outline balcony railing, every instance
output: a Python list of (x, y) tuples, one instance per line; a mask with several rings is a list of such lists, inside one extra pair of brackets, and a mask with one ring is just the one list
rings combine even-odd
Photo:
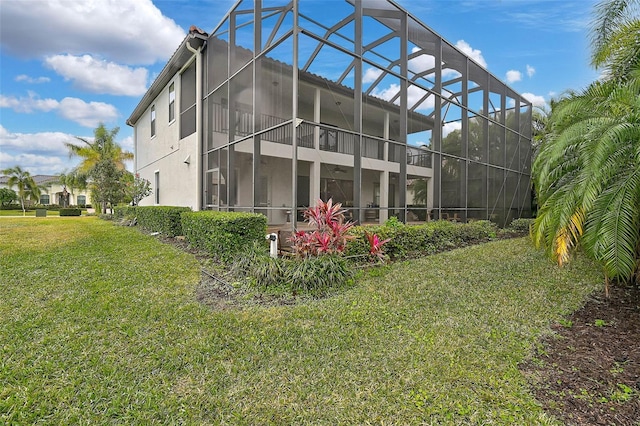
[[(352, 155), (357, 138), (355, 134), (329, 126), (303, 122), (296, 129), (299, 147), (315, 149), (315, 132), (318, 131), (319, 143), (318, 148), (323, 151)], [(287, 121), (280, 117), (260, 114), (260, 125), (262, 129), (272, 129), (261, 134), (261, 140), (287, 145), (292, 145), (292, 124), (280, 125)], [(361, 153), (363, 157), (384, 160), (385, 140), (367, 136), (362, 136)], [(239, 136), (247, 136), (253, 133), (253, 113), (246, 109), (237, 109), (235, 115), (235, 134)], [(213, 104), (212, 112), (213, 116), (211, 122), (213, 132), (228, 133), (227, 123), (229, 112), (227, 105)], [(407, 146), (406, 157), (407, 164), (424, 167), (432, 167), (431, 153), (420, 148)], [(388, 143), (388, 161), (400, 162), (404, 151), (403, 146), (395, 143)]]
[(432, 168), (432, 158), (431, 153), (419, 148), (407, 147), (407, 165), (413, 165), (423, 167)]

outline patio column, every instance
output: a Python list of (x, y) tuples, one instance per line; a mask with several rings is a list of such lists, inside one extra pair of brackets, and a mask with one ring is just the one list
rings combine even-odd
[(389, 197), (388, 193), (389, 181), (389, 170), (384, 170), (380, 172), (380, 207), (379, 222), (384, 223), (388, 218)]
[(310, 189), (310, 201), (310, 206), (315, 206), (316, 202), (320, 197), (321, 185), (320, 187), (321, 175), (321, 161), (317, 160), (310, 164)]

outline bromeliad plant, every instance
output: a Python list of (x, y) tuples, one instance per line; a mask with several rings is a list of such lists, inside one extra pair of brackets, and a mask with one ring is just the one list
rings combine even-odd
[(383, 245), (392, 240), (390, 238), (383, 240), (380, 239), (377, 234), (371, 234), (365, 231), (365, 235), (369, 243), (370, 248), (369, 249), (369, 253), (372, 258), (376, 258), (380, 261), (385, 261), (385, 255), (383, 249)]
[(304, 216), (309, 225), (313, 226), (317, 229), (308, 232), (302, 231), (297, 231), (289, 240), (292, 244), (296, 255), (303, 258), (325, 254), (339, 254), (344, 251), (347, 241), (355, 238), (347, 233), (354, 225), (351, 221), (345, 221), (345, 214), (346, 210), (342, 209), (342, 203), (334, 203), (330, 198), (326, 203), (319, 198), (315, 207), (310, 207), (304, 212)]

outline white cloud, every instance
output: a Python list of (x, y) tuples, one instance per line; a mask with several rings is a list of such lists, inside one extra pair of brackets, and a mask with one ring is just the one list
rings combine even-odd
[(131, 152), (134, 152), (134, 141), (132, 136), (128, 136), (123, 139), (119, 144), (121, 146), (123, 150)]
[(68, 119), (86, 127), (95, 127), (101, 122), (105, 123), (115, 121), (118, 117), (118, 112), (114, 105), (101, 102), (86, 102), (77, 98), (67, 97), (59, 101), (49, 98), (45, 99), (41, 99), (33, 92), (28, 92), (29, 97), (23, 97), (19, 98), (0, 95), (0, 108), (10, 108), (19, 113), (31, 113), (37, 111), (46, 112), (55, 111), (64, 118)]
[(21, 153), (13, 155), (4, 152), (0, 152), (0, 168), (4, 169), (18, 165), (33, 175), (38, 174), (57, 174), (66, 169), (70, 168), (68, 160), (63, 157), (57, 157), (38, 155), (27, 153)]
[(461, 130), (462, 126), (462, 124), (460, 121), (457, 121), (453, 122), (445, 123), (443, 126), (442, 132), (442, 136), (443, 138), (450, 134), (452, 132), (456, 130)]
[(50, 82), (50, 78), (46, 77), (38, 77), (34, 78), (24, 74), (23, 74), (16, 76), (15, 81), (18, 82), (25, 82), (31, 84), (37, 84)]
[[(372, 96), (380, 98), (386, 101), (390, 101), (399, 93), (400, 89), (400, 85), (393, 83), (388, 88), (381, 90), (377, 88), (372, 91), (371, 94)], [(399, 103), (399, 98), (395, 103)]]
[(59, 105), (58, 101), (49, 98), (45, 99), (40, 99), (34, 92), (28, 91), (28, 97), (22, 97), (18, 98), (11, 96), (0, 95), (0, 108), (10, 108), (19, 113), (31, 113), (35, 111), (48, 112), (57, 109)]
[(456, 44), (456, 47), (472, 59), (476, 61), (480, 65), (485, 68), (487, 68), (487, 64), (485, 60), (482, 55), (481, 50), (473, 49), (468, 43), (463, 40), (459, 40)]
[(506, 80), (508, 83), (512, 83), (523, 80), (522, 79), (522, 74), (520, 71), (514, 70), (508, 70), (506, 74)]
[(0, 124), (0, 146), (3, 152), (11, 150), (21, 152), (26, 152), (28, 151), (40, 154), (59, 155), (69, 154), (64, 144), (67, 142), (75, 143), (76, 140), (74, 136), (60, 132), (21, 133), (11, 133)]
[(45, 64), (67, 80), (72, 80), (78, 88), (95, 93), (116, 95), (139, 96), (146, 92), (148, 72), (145, 68), (133, 68), (94, 58), (90, 55), (77, 56), (69, 55), (56, 55), (45, 58)]
[[(408, 108), (413, 108), (428, 92), (419, 87), (412, 85), (408, 86), (407, 98)], [(416, 110), (419, 111), (430, 110), (434, 108), (435, 102), (435, 96), (431, 93), (419, 106)]]
[(374, 68), (368, 68), (365, 72), (365, 73), (362, 80), (365, 84), (374, 82), (382, 73), (384, 71)]
[(526, 72), (528, 77), (530, 78), (534, 75), (536, 71), (535, 68), (527, 64), (526, 67)]
[(83, 126), (93, 128), (97, 127), (99, 123), (112, 122), (118, 118), (118, 110), (112, 105), (101, 102), (86, 102), (77, 98), (66, 97), (60, 101), (59, 114), (63, 117), (79, 124)]
[(74, 143), (77, 139), (72, 135), (60, 132), (20, 133), (11, 133), (0, 124), (0, 169), (11, 167), (19, 165), (33, 174), (55, 174), (72, 167), (77, 163), (77, 159), (69, 159), (68, 150), (64, 145), (65, 141)]
[[(380, 90), (376, 88), (371, 93), (372, 96), (377, 97), (389, 102), (400, 92), (400, 85), (394, 83), (385, 89)], [(407, 95), (408, 108), (413, 108), (428, 92), (420, 87), (413, 85), (409, 85)], [(421, 111), (433, 109), (435, 103), (435, 99), (434, 95), (431, 95), (422, 101), (422, 102), (416, 110)], [(401, 102), (398, 96), (393, 102), (397, 105)]]
[(533, 106), (541, 107), (545, 107), (546, 106), (546, 102), (544, 97), (539, 95), (537, 95), (530, 93), (522, 93), (522, 96), (530, 102), (531, 102)]
[[(427, 70), (433, 69), (435, 65), (435, 57), (427, 54), (422, 54), (408, 60), (408, 67), (410, 71), (417, 72), (423, 72)], [(415, 53), (421, 50), (423, 50), (418, 47), (412, 47), (412, 53)]]
[(128, 64), (150, 64), (168, 59), (185, 36), (185, 32), (171, 19), (164, 16), (151, 0), (100, 0), (88, 1), (61, 0), (57, 1), (40, 1), (35, 4), (26, 5), (19, 1), (2, 1), (2, 25), (0, 25), (0, 43), (3, 49), (17, 56), (30, 58), (54, 54), (65, 53), (77, 55), (93, 52), (110, 61)]

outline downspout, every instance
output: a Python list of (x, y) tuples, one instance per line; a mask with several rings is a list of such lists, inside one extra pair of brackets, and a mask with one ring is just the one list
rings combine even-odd
[(186, 44), (186, 48), (196, 56), (196, 135), (197, 144), (196, 151), (196, 206), (194, 206), (194, 211), (198, 211), (202, 209), (203, 204), (202, 199), (202, 146), (203, 142), (202, 131), (202, 117), (203, 113), (202, 106), (202, 65), (201, 52), (202, 46), (195, 50), (188, 41)]

